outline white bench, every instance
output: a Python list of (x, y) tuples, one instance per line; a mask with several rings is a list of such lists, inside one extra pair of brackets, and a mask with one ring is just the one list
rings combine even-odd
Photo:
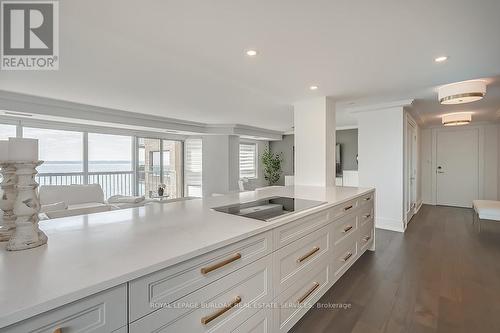
[(473, 225), (477, 220), (478, 224), (479, 231), (481, 231), (481, 220), (487, 220), (500, 221), (500, 201), (486, 200), (473, 200), (473, 206), (474, 212)]

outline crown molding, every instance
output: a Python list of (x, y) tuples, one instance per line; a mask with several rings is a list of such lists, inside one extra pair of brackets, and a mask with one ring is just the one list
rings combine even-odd
[(405, 100), (400, 100), (381, 103), (369, 104), (361, 106), (351, 107), (346, 107), (345, 109), (347, 112), (355, 114), (356, 113), (368, 112), (386, 109), (395, 108), (402, 108), (407, 107), (412, 105), (414, 101), (414, 99), (403, 99)]
[[(108, 127), (112, 127), (112, 124), (130, 126), (138, 126), (146, 128), (148, 132), (164, 135), (170, 130), (188, 135), (221, 134), (246, 136), (260, 140), (281, 140), (283, 132), (271, 130), (240, 124), (209, 124), (139, 113), (72, 102), (55, 99), (0, 90), (0, 109), (14, 112), (44, 116), (57, 122), (66, 123), (72, 123), (78, 120), (101, 123)], [(20, 117), (17, 119), (30, 119), (27, 117)]]

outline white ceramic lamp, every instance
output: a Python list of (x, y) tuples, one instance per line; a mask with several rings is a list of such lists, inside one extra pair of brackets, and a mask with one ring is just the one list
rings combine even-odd
[(39, 156), (38, 155), (38, 139), (16, 138), (9, 138), (8, 156), (10, 161), (38, 161)]

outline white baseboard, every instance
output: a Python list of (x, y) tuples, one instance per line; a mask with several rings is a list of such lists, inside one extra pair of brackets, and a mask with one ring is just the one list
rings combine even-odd
[(415, 210), (415, 214), (417, 214), (422, 206), (423, 205), (423, 201), (421, 201), (417, 203), (417, 206)]
[(401, 221), (394, 219), (384, 218), (380, 217), (376, 217), (376, 228), (393, 231), (404, 233), (403, 221)]

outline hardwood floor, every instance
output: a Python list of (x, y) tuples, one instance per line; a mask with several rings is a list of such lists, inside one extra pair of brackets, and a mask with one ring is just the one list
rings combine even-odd
[(483, 221), (481, 234), (472, 227), (472, 210), (462, 208), (423, 206), (411, 222), (405, 234), (376, 229), (376, 252), (367, 251), (358, 261), (317, 303), (343, 303), (352, 306), (348, 309), (328, 309), (313, 307), (290, 331), (295, 333), (304, 332), (309, 333), (332, 332), (345, 333), (352, 332), (375, 333), (390, 332), (450, 332), (457, 333), (482, 332), (500, 332), (500, 223)]

